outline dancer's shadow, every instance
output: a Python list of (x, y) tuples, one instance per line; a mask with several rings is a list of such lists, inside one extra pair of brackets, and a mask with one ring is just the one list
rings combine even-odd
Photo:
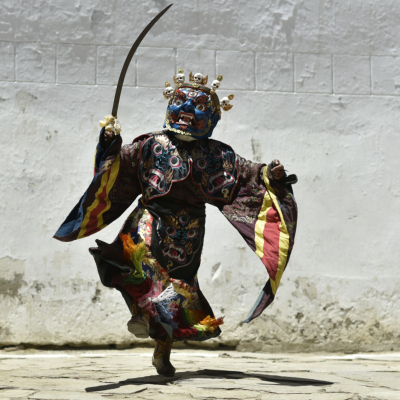
[(118, 382), (119, 383), (98, 386), (85, 388), (86, 392), (92, 392), (116, 389), (122, 386), (151, 384), (156, 385), (166, 385), (169, 383), (176, 381), (196, 378), (219, 379), (231, 379), (236, 380), (248, 378), (256, 378), (262, 381), (274, 382), (274, 383), (285, 386), (325, 386), (333, 384), (334, 382), (303, 378), (272, 375), (265, 374), (245, 373), (239, 371), (217, 370), (204, 369), (204, 370), (180, 372), (173, 377), (166, 377), (155, 375), (134, 378)]

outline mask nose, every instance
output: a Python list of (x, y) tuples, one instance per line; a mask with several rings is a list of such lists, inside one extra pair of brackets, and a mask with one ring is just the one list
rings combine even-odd
[(189, 112), (193, 114), (195, 113), (195, 108), (191, 100), (187, 100), (184, 104), (183, 108), (181, 109), (187, 112)]

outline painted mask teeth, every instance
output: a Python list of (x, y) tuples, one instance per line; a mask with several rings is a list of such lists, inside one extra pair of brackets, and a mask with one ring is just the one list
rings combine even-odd
[(142, 176), (143, 180), (149, 183), (149, 184), (160, 192), (164, 192), (165, 188), (164, 183), (165, 178), (165, 174), (153, 168), (151, 168), (145, 172)]
[(181, 263), (185, 262), (186, 258), (185, 254), (186, 252), (182, 247), (178, 246), (173, 243), (171, 243), (168, 247), (167, 249), (163, 250), (163, 254), (168, 257), (173, 259), (179, 263)]
[(182, 111), (179, 115), (178, 119), (178, 123), (183, 123), (187, 125), (194, 126), (195, 126), (195, 123), (194, 116), (190, 114), (182, 113)]
[(216, 192), (234, 181), (234, 179), (232, 175), (225, 171), (221, 171), (214, 174), (209, 178), (208, 193), (212, 194)]

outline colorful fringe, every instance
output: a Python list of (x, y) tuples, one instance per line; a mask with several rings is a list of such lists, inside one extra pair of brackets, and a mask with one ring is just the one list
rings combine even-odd
[(174, 336), (178, 339), (190, 338), (196, 337), (200, 337), (209, 332), (213, 333), (217, 328), (218, 326), (223, 324), (223, 317), (216, 319), (209, 316), (205, 316), (205, 313), (203, 311), (191, 310), (187, 310), (181, 309), (178, 315), (179, 328), (174, 331)]
[(198, 330), (204, 332), (206, 331), (213, 332), (217, 329), (218, 326), (223, 324), (223, 321), (224, 317), (218, 318), (219, 319), (211, 318), (211, 316), (207, 316), (206, 318), (202, 320), (199, 324), (194, 325), (193, 327)]

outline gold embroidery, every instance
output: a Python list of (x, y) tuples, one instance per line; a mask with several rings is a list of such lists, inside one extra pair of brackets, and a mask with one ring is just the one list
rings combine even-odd
[(199, 224), (199, 220), (197, 218), (195, 219), (190, 220), (190, 221), (186, 229), (196, 228), (200, 228)]
[(172, 168), (169, 168), (166, 173), (167, 181), (167, 183), (170, 183), (172, 180), (173, 176), (173, 172)]
[(186, 250), (187, 250), (187, 254), (190, 255), (193, 253), (193, 246), (192, 242), (188, 242), (185, 246)]
[(171, 215), (167, 215), (166, 217), (165, 215), (165, 220), (167, 224), (172, 226), (179, 230), (180, 227), (177, 218)]
[(163, 246), (167, 246), (174, 241), (168, 236), (166, 236), (163, 240)]
[(229, 200), (229, 189), (225, 189), (227, 188), (223, 189), (221, 190), (223, 191), (221, 191), (224, 196), (225, 199)]
[(183, 210), (180, 210), (177, 214), (178, 217), (182, 215), (186, 215), (189, 216), (189, 212), (187, 210), (181, 209)]
[(145, 199), (149, 198), (151, 195), (152, 189), (151, 187), (147, 187), (145, 191), (145, 196), (144, 194)]
[(203, 186), (207, 186), (208, 184), (208, 179), (209, 175), (208, 173), (204, 171), (202, 175), (202, 184)]
[(232, 171), (233, 170), (233, 166), (232, 163), (231, 163), (227, 160), (224, 159), (223, 162), (223, 168), (229, 171)]
[(164, 150), (168, 150), (169, 144), (169, 140), (167, 136), (163, 135), (158, 135), (154, 136), (154, 139), (163, 146)]

